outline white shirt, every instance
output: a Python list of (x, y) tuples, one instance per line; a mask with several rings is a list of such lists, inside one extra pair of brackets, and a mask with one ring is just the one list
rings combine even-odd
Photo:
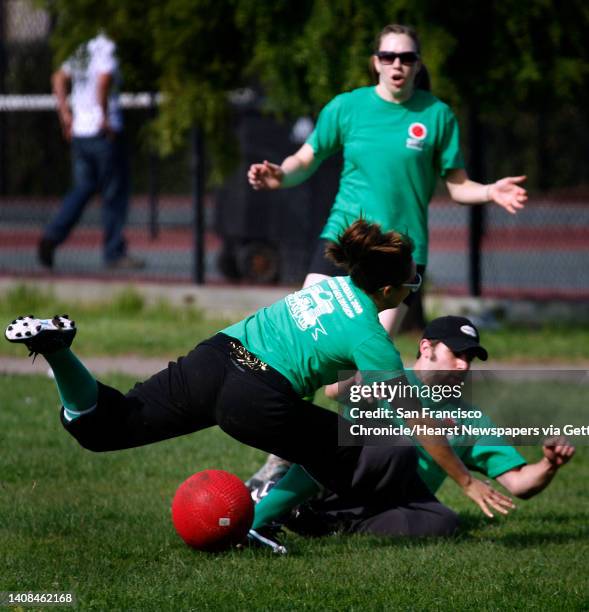
[(116, 131), (122, 130), (122, 116), (118, 96), (121, 81), (116, 54), (116, 46), (113, 41), (101, 34), (78, 48), (76, 52), (62, 65), (61, 69), (70, 77), (72, 82), (71, 103), (73, 115), (73, 135), (79, 137), (97, 136), (103, 121), (103, 113), (98, 100), (98, 79), (101, 74), (112, 74), (112, 83), (108, 101), (108, 117), (111, 128)]

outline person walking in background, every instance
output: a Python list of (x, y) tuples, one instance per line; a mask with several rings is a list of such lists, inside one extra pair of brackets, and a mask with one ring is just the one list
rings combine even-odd
[[(118, 94), (121, 81), (115, 43), (102, 33), (81, 46), (52, 76), (52, 88), (57, 100), (58, 114), (64, 138), (71, 143), (73, 186), (64, 199), (60, 209), (45, 228), (38, 246), (38, 260), (44, 267), (53, 268), (56, 248), (65, 241), (80, 218), (87, 204), (96, 193), (101, 193), (103, 201), (102, 217), (104, 230), (103, 255), (105, 265), (110, 268), (142, 268), (145, 262), (127, 255), (127, 245), (123, 232), (127, 216), (129, 197), (129, 173), (123, 133), (123, 123)], [(67, 101), (71, 85), (71, 99)]]

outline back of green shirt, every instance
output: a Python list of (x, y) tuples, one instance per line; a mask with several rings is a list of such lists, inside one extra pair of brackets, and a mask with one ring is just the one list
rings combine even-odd
[(354, 285), (350, 277), (337, 277), (326, 279), (317, 284), (289, 295), (274, 304), (227, 328), (221, 332), (238, 339), (251, 352), (285, 376), (291, 383), (296, 392), (302, 396), (310, 394), (322, 386), (338, 381), (338, 371), (351, 370), (373, 370), (402, 371), (403, 366), (399, 353), (380, 323), (376, 306), (366, 293)]
[(465, 167), (459, 145), (459, 132), (456, 118), (448, 106), (427, 92), (417, 89), (409, 100), (401, 104), (384, 101), (376, 92), (374, 87), (364, 87), (335, 97), (321, 112), (315, 129), (307, 141), (313, 149), (317, 160), (321, 161), (343, 149), (344, 164), (338, 193), (321, 237), (334, 241), (343, 230), (360, 217), (381, 224), (384, 231), (396, 230), (408, 234), (415, 243), (414, 259), (419, 264), (427, 265), (428, 239), (428, 207), (438, 176), (444, 176), (448, 170)]

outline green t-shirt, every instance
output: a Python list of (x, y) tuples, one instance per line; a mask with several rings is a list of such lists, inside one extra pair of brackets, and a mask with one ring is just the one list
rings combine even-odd
[(274, 304), (223, 330), (225, 334), (237, 339), (251, 352), (285, 376), (299, 395), (306, 396), (322, 386), (338, 381), (338, 371), (351, 370), (375, 370), (401, 372), (403, 367), (399, 353), (379, 321), (376, 306), (366, 293), (354, 285), (350, 277), (333, 277), (289, 295)]
[[(523, 457), (513, 446), (505, 445), (487, 445), (480, 441), (472, 445), (464, 446), (464, 441), (459, 438), (449, 437), (449, 442), (455, 452), (469, 470), (479, 472), (490, 478), (494, 478), (510, 470), (528, 463)], [(418, 446), (418, 473), (430, 490), (435, 493), (445, 479), (447, 475), (444, 471), (421, 446)], [(484, 416), (480, 419), (465, 419), (464, 423), (483, 427), (492, 426), (492, 421)]]
[(409, 100), (400, 104), (385, 101), (376, 92), (375, 87), (364, 87), (339, 95), (329, 102), (320, 113), (316, 127), (307, 140), (319, 163), (342, 149), (344, 162), (338, 193), (321, 237), (335, 241), (342, 231), (360, 217), (380, 224), (385, 231), (395, 230), (408, 234), (415, 243), (414, 260), (419, 264), (426, 265), (428, 249), (428, 207), (438, 176), (444, 177), (448, 170), (465, 167), (459, 144), (459, 131), (456, 118), (449, 107), (428, 92), (417, 89)]

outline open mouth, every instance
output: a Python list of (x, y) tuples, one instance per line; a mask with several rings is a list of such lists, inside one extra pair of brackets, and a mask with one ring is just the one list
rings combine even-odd
[(399, 73), (395, 74), (394, 73), (391, 77), (392, 82), (397, 86), (401, 86), (405, 81), (404, 75)]

